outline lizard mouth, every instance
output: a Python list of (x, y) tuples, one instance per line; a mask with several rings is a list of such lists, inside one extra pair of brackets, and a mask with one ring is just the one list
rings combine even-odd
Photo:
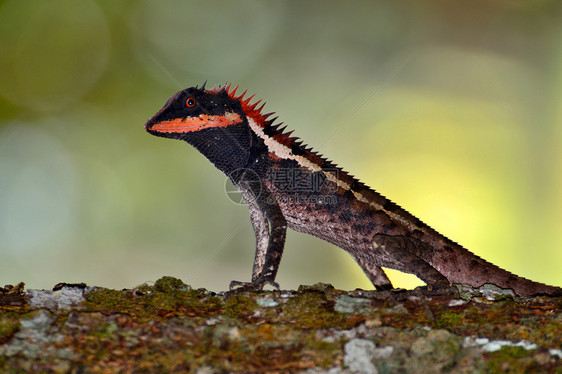
[(208, 128), (214, 128), (225, 127), (238, 124), (242, 121), (240, 115), (234, 112), (228, 112), (222, 115), (211, 115), (203, 114), (193, 117), (177, 118), (159, 121), (156, 116), (150, 119), (145, 125), (145, 129), (153, 135), (166, 136), (165, 134), (184, 134), (192, 132), (196, 132)]
[(150, 134), (156, 136), (168, 138), (175, 138), (179, 136), (181, 134), (170, 133), (166, 133), (154, 130), (151, 129), (145, 126), (146, 131)]

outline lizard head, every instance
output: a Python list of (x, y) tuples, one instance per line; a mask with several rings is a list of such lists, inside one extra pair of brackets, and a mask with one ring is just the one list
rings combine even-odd
[(221, 170), (226, 173), (234, 169), (245, 167), (248, 160), (252, 143), (252, 133), (243, 107), (245, 102), (236, 97), (228, 92), (228, 86), (217, 89), (205, 90), (204, 84), (202, 88), (193, 87), (182, 90), (173, 95), (166, 103), (145, 125), (145, 129), (152, 135), (183, 140), (195, 147)]

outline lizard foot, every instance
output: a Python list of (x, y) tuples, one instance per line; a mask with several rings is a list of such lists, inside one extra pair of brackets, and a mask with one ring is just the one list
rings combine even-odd
[(262, 290), (266, 285), (270, 285), (279, 291), (279, 284), (273, 281), (266, 278), (259, 278), (251, 282), (231, 281), (229, 286), (230, 292), (258, 291)]
[(390, 284), (375, 285), (375, 289), (378, 291), (389, 291), (394, 290), (394, 287), (389, 283)]
[(454, 287), (449, 283), (445, 284), (437, 284), (424, 286), (416, 287), (415, 291), (416, 290), (427, 296), (451, 295), (458, 297), (458, 289)]

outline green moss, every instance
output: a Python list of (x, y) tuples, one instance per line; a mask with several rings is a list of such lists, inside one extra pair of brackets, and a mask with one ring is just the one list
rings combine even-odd
[(333, 367), (338, 356), (341, 356), (342, 352), (342, 348), (340, 342), (335, 342), (331, 343), (320, 340), (317, 340), (314, 334), (310, 334), (306, 344), (302, 351), (314, 352), (314, 356), (316, 365), (327, 369)]
[(153, 287), (155, 291), (165, 293), (172, 293), (180, 291), (186, 291), (191, 290), (191, 287), (182, 282), (181, 280), (173, 277), (168, 276), (164, 276), (156, 281)]
[[(365, 338), (371, 339), (379, 348), (391, 344), (395, 348), (391, 356), (377, 361), (378, 371), (385, 372), (424, 368), (437, 368), (441, 371), (453, 371), (465, 367), (476, 367), (476, 372), (518, 371), (538, 372), (556, 368), (556, 360), (543, 350), (525, 351), (521, 348), (505, 347), (500, 352), (484, 353), (475, 349), (463, 350), (462, 336), (472, 335), (514, 341), (526, 338), (543, 348), (559, 347), (561, 332), (559, 307), (550, 302), (519, 304), (510, 300), (494, 303), (469, 303), (451, 308), (447, 298), (428, 300), (432, 314), (415, 298), (400, 298), (390, 300), (372, 299), (359, 310), (342, 313), (335, 310), (336, 302), (343, 292), (324, 285), (300, 288), (295, 292), (248, 292), (211, 296), (204, 290), (193, 290), (179, 279), (165, 277), (150, 285), (144, 284), (132, 290), (117, 291), (98, 288), (84, 295), (87, 300), (72, 311), (51, 310), (55, 330), (64, 336), (64, 340), (54, 343), (55, 348), (72, 348), (79, 358), (75, 361), (51, 357), (42, 358), (28, 367), (43, 373), (53, 368), (86, 368), (93, 372), (108, 372), (118, 370), (125, 372), (193, 372), (206, 367), (218, 372), (299, 372), (316, 367), (329, 368), (343, 365), (343, 346), (348, 339), (346, 334), (336, 334), (366, 322)], [(8, 343), (29, 310), (21, 307), (17, 311), (3, 307), (0, 316), (0, 345), (2, 337)], [(17, 357), (0, 357), (0, 372), (13, 370), (26, 360)], [(443, 327), (428, 331), (424, 325)], [(259, 299), (276, 301), (271, 303), (257, 303)], [(347, 296), (353, 301), (357, 294)]]
[(224, 314), (229, 317), (239, 319), (245, 320), (250, 317), (258, 307), (258, 305), (254, 298), (252, 298), (245, 294), (234, 294), (227, 297), (225, 301)]
[(20, 326), (19, 317), (11, 313), (0, 316), (0, 343), (1, 343), (7, 340), (16, 333)]
[(293, 323), (300, 328), (322, 328), (331, 327), (348, 328), (356, 324), (355, 319), (356, 315), (347, 315), (335, 312), (333, 307), (335, 302), (326, 299), (324, 293), (314, 292), (308, 292), (299, 295), (296, 297), (289, 299), (286, 305), (284, 305), (281, 316), (282, 320)]
[(199, 367), (210, 366), (219, 372), (263, 372), (265, 367), (267, 372), (299, 372), (311, 367), (323, 366), (327, 368), (333, 366), (337, 357), (342, 354), (339, 342), (329, 343), (318, 341), (314, 331), (295, 329), (292, 325), (263, 323), (259, 325), (243, 324), (231, 325), (219, 325), (208, 328), (205, 332), (206, 338), (204, 342), (198, 345), (191, 350)]
[(219, 298), (212, 296), (206, 296), (204, 290), (192, 290), (180, 280), (169, 277), (164, 277), (156, 282), (154, 287), (144, 285), (134, 290), (124, 290), (120, 291), (105, 289), (96, 289), (84, 295), (87, 301), (83, 303), (83, 307), (90, 311), (98, 311), (105, 314), (122, 313), (128, 314), (141, 320), (159, 317), (167, 317), (185, 315), (193, 317), (206, 316), (222, 312), (222, 304)]
[(436, 318), (436, 323), (437, 327), (444, 328), (448, 328), (455, 327), (459, 326), (463, 324), (464, 320), (462, 313), (454, 312), (444, 312), (437, 315)]
[(560, 347), (562, 344), (562, 322), (555, 322), (553, 323), (548, 323), (541, 327), (539, 331), (535, 330), (530, 330), (541, 334), (537, 336), (532, 337), (537, 339), (533, 341), (539, 342), (545, 346), (552, 347)]
[(504, 346), (499, 351), (487, 354), (486, 366), (490, 372), (532, 372), (531, 368), (536, 365), (533, 359), (525, 349), (521, 347), (512, 347)]

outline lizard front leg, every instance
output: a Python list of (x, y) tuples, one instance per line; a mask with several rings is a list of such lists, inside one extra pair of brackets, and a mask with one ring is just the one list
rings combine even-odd
[(252, 273), (252, 281), (255, 281), (263, 271), (265, 264), (266, 255), (269, 242), (270, 233), (269, 230), (269, 223), (265, 214), (262, 210), (260, 210), (256, 199), (250, 192), (240, 188), (241, 193), (249, 208), (250, 219), (256, 239), (256, 247)]
[(415, 238), (403, 236), (396, 236), (380, 234), (376, 234), (373, 238), (372, 242), (376, 255), (379, 260), (380, 265), (408, 273), (412, 273), (422, 280), (430, 287), (443, 288), (449, 287), (450, 284), (446, 277), (425, 261), (419, 257), (414, 253), (418, 253), (429, 245)]
[(286, 236), (287, 224), (285, 219), (278, 205), (269, 191), (263, 186), (257, 186), (254, 182), (244, 183), (240, 185), (243, 196), (248, 203), (250, 211), (250, 217), (256, 237), (256, 251), (253, 268), (251, 282), (246, 282), (232, 281), (230, 284), (230, 289), (245, 290), (261, 290), (267, 283), (279, 289), (279, 287), (275, 281), (283, 251)]

